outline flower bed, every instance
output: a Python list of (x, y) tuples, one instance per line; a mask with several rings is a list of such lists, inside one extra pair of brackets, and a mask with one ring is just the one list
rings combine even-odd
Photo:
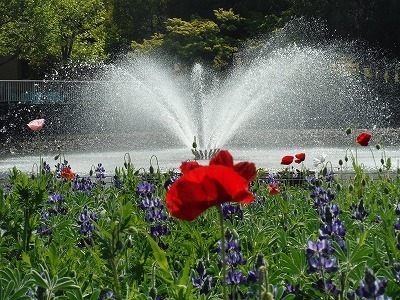
[[(389, 176), (390, 160), (386, 158), (374, 181), (353, 159), (354, 177), (350, 179), (332, 175), (327, 165), (322, 165), (319, 172), (314, 173), (301, 169), (301, 181), (294, 184), (287, 180), (291, 169), (285, 169), (279, 174), (271, 174), (247, 162), (234, 164), (229, 152), (221, 151), (206, 167), (194, 162), (183, 163), (181, 167), (183, 174), (172, 172), (161, 173), (152, 167), (148, 170), (136, 170), (129, 160), (116, 170), (111, 182), (106, 182), (104, 167), (100, 163), (88, 177), (74, 175), (73, 166), (57, 157), (57, 164), (55, 168), (43, 163), (36, 174), (29, 176), (15, 169), (0, 189), (0, 246), (1, 252), (0, 299), (358, 299), (399, 299), (400, 289), (400, 183), (398, 176)], [(306, 158), (304, 152), (293, 157), (300, 165)], [(283, 164), (290, 164), (286, 157)], [(365, 139), (361, 143), (369, 145)]]

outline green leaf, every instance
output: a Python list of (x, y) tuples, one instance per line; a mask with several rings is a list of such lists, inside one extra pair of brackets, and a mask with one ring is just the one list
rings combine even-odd
[(76, 289), (80, 289), (80, 287), (76, 285), (74, 281), (70, 278), (66, 277), (63, 277), (58, 279), (53, 289), (54, 293), (55, 292), (59, 290), (67, 290)]
[(45, 289), (49, 289), (49, 283), (44, 279), (42, 277), (36, 270), (32, 270), (31, 273), (31, 275), (36, 285), (37, 285)]
[(286, 272), (293, 275), (298, 275), (302, 273), (302, 271), (301, 266), (296, 263), (293, 259), (293, 258), (284, 253), (281, 253), (280, 256), (280, 261), (282, 272)]
[(391, 167), (391, 159), (389, 156), (386, 161), (386, 168), (388, 171)]
[(145, 232), (144, 233), (148, 240), (152, 248), (154, 257), (159, 267), (163, 274), (163, 279), (169, 284), (173, 283), (174, 279), (171, 274), (166, 256), (165, 252), (161, 249), (151, 236)]

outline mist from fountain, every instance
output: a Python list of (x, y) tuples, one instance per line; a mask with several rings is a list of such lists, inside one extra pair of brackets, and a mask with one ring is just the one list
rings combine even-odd
[[(111, 97), (101, 107), (101, 114), (113, 118), (112, 126), (132, 130), (153, 132), (164, 131), (187, 147), (191, 147), (194, 135), (198, 138), (199, 148), (210, 149), (219, 148), (228, 144), (239, 134), (253, 133), (249, 138), (255, 137), (262, 139), (268, 131), (287, 129), (323, 129), (342, 128), (352, 125), (361, 128), (383, 127), (387, 125), (391, 115), (388, 105), (371, 87), (360, 74), (358, 64), (363, 63), (365, 55), (354, 50), (350, 43), (323, 40), (307, 31), (302, 32), (292, 24), (272, 37), (257, 42), (256, 47), (249, 47), (239, 54), (240, 61), (224, 76), (210, 71), (198, 62), (187, 72), (175, 72), (167, 58), (140, 56), (126, 58), (105, 68), (98, 78), (107, 82), (107, 93)], [(309, 36), (314, 36), (311, 42)]]

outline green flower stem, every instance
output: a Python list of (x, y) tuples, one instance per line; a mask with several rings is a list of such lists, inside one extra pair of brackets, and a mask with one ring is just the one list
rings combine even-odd
[(112, 269), (114, 285), (114, 289), (115, 295), (117, 300), (122, 300), (121, 290), (118, 273), (117, 268), (117, 264), (114, 257), (110, 259), (109, 260), (110, 264)]
[(226, 263), (225, 244), (225, 240), (224, 223), (222, 207), (221, 205), (218, 205), (219, 216), (220, 220), (221, 240), (221, 249), (222, 269), (222, 279), (221, 279), (223, 291), (223, 300), (228, 300), (227, 290), (226, 283)]
[(43, 164), (42, 161), (42, 151), (40, 135), (40, 131), (37, 131), (37, 142), (39, 154), (39, 174), (37, 175), (41, 175), (42, 173)]

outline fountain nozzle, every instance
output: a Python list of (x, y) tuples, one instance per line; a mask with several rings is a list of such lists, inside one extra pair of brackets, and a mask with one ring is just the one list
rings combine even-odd
[(204, 149), (204, 151), (200, 149), (199, 151), (197, 148), (196, 137), (195, 135), (194, 140), (192, 145), (193, 147), (191, 150), (195, 160), (208, 160), (212, 158), (216, 155), (217, 155), (220, 150), (216, 148), (207, 150), (208, 149)]

